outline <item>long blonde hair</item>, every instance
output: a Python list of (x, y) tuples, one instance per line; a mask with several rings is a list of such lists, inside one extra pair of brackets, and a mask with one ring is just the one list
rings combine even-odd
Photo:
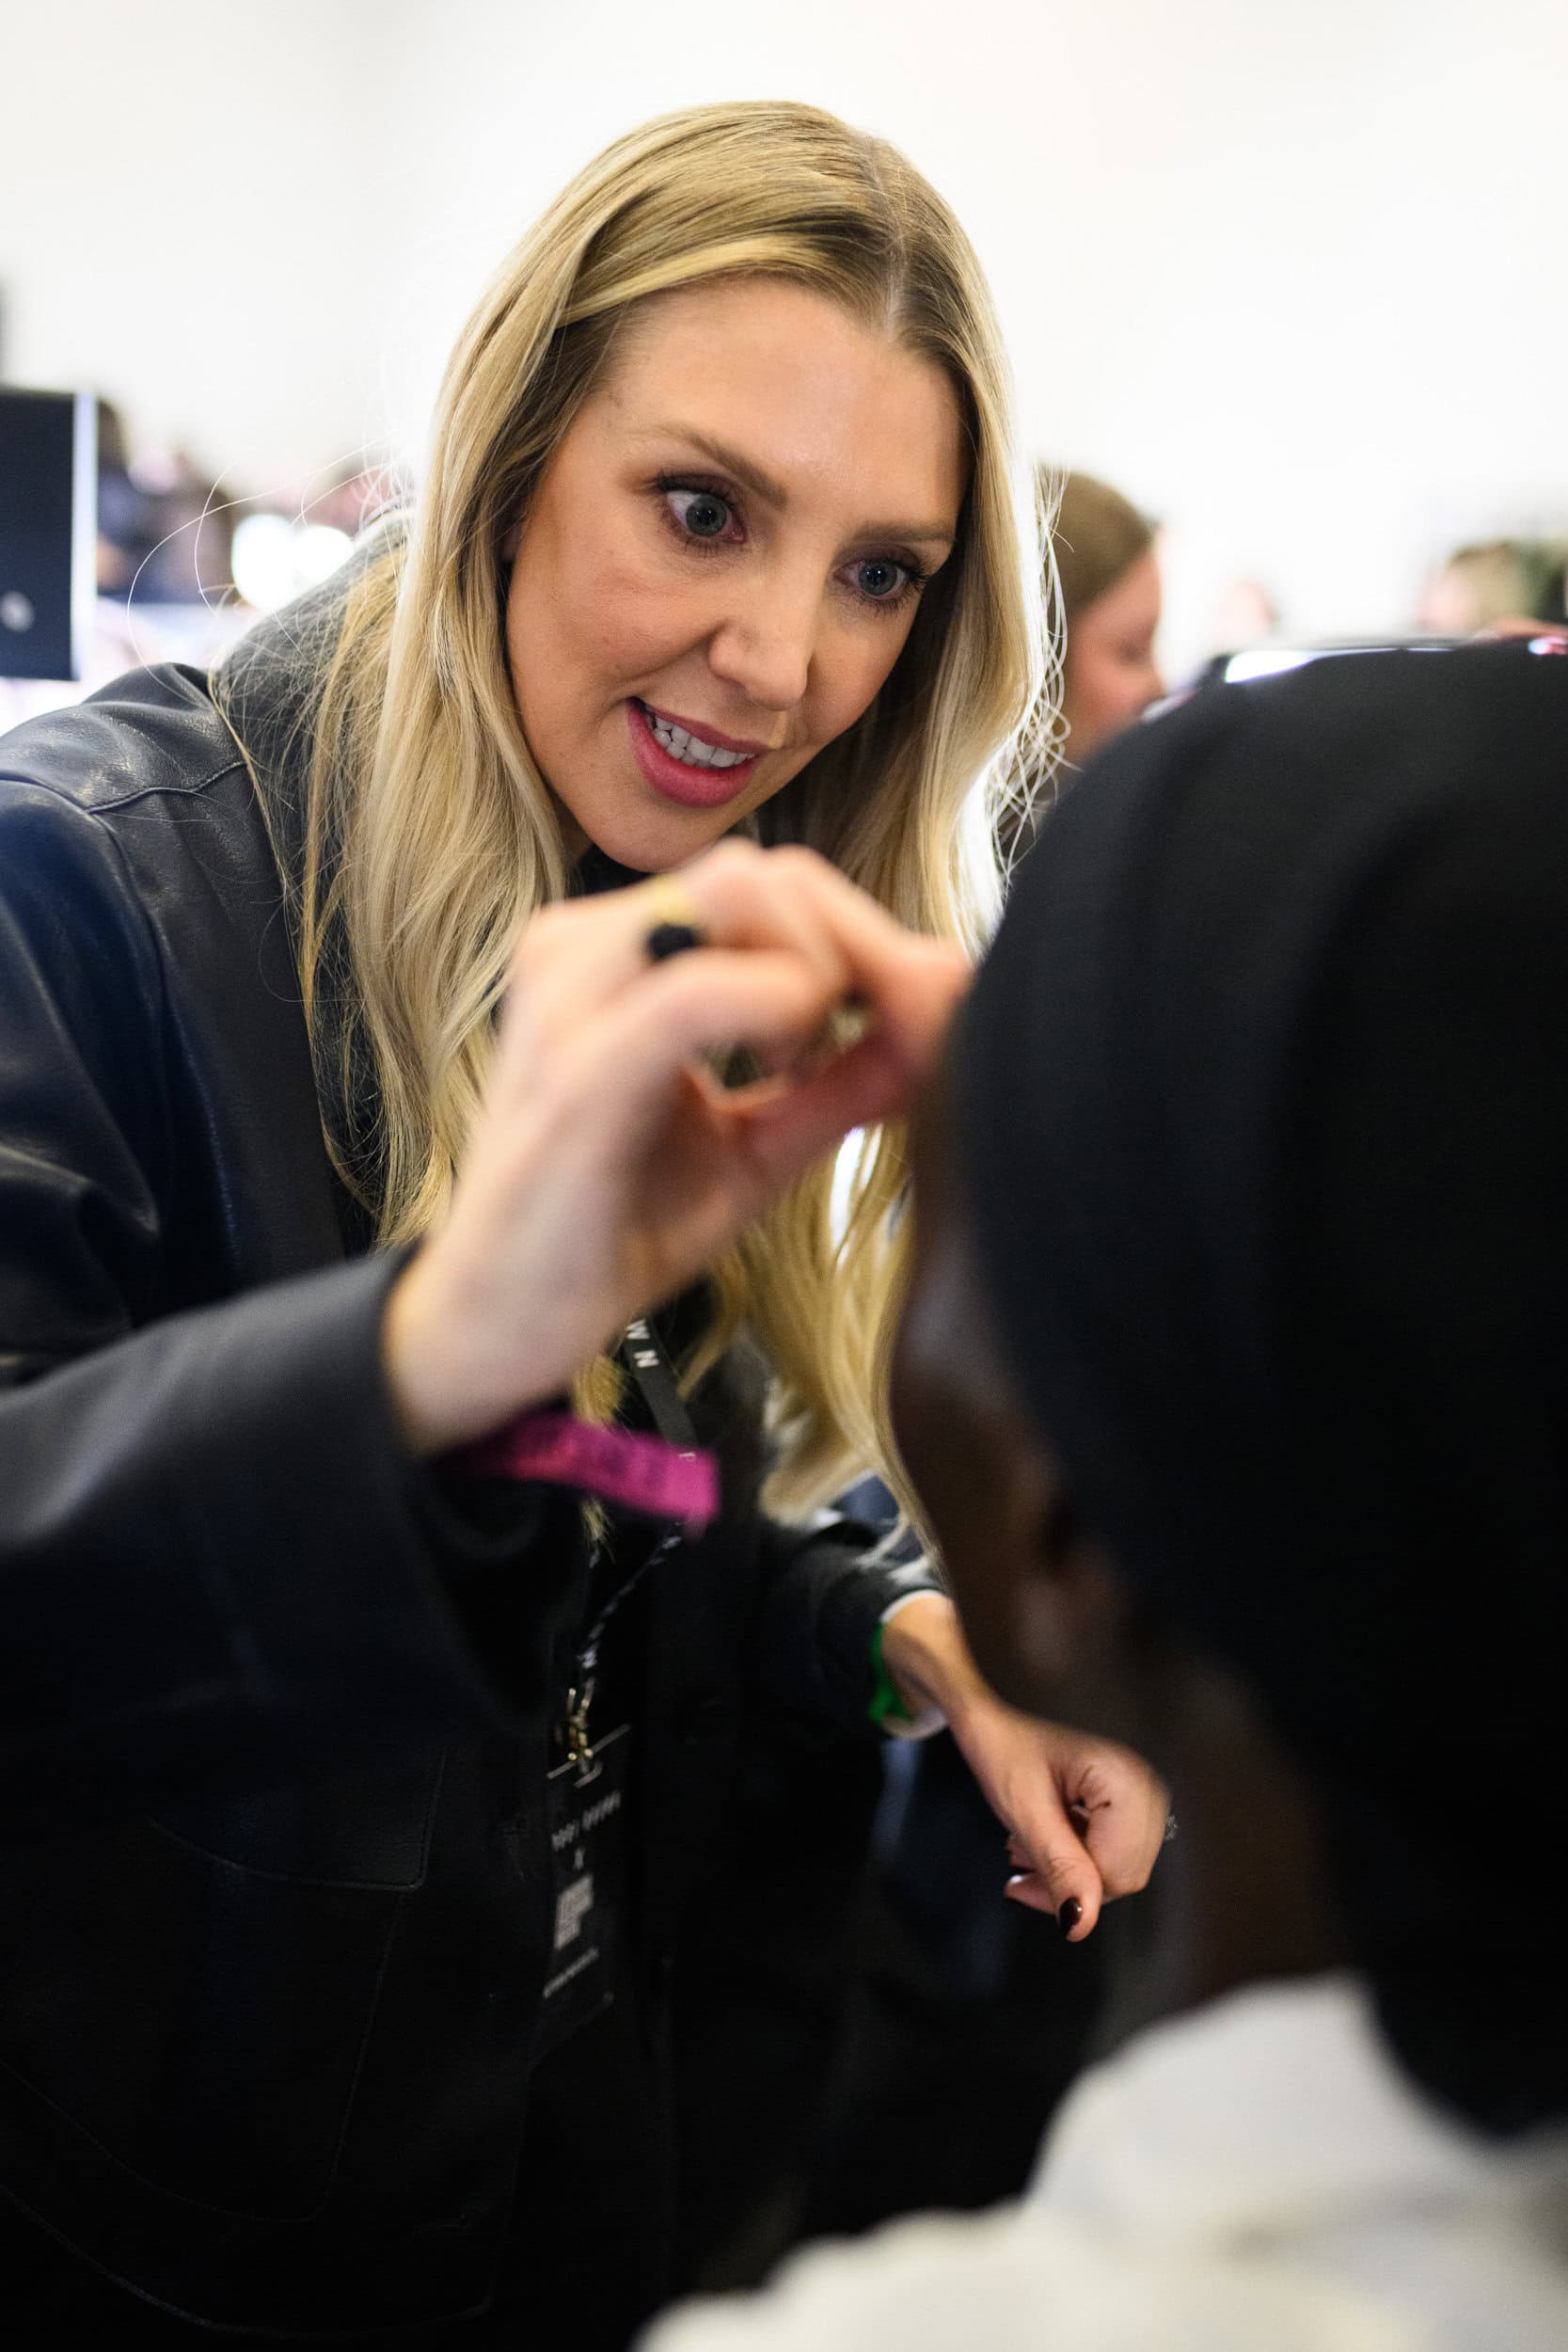
[[(942, 368), (960, 404), (973, 465), (957, 549), (926, 596), (892, 675), (865, 714), (755, 816), (758, 838), (811, 844), (909, 926), (980, 947), (995, 913), (997, 879), (990, 818), (1016, 768), (1009, 752), (1046, 710), (1047, 642), (1033, 479), (1015, 455), (1007, 371), (986, 283), (970, 245), (946, 206), (895, 150), (803, 104), (764, 103), (700, 107), (654, 121), (613, 144), (569, 186), (512, 254), (462, 333), (443, 381), (429, 470), (409, 534), (367, 563), (352, 588), (312, 704), (296, 921), (304, 997), (319, 1074), (369, 1071), (379, 1091), (378, 1126), (339, 1163), (388, 1245), (436, 1226), (486, 1083), (495, 1015), (516, 935), (537, 907), (568, 886), (558, 819), (519, 723), (503, 645), (507, 544), (546, 464), (600, 373), (628, 307), (654, 294), (730, 275), (771, 276), (817, 291)], [(717, 1316), (689, 1376), (697, 1376), (745, 1323), (774, 1373), (778, 1443), (768, 1502), (800, 1512), (892, 1452), (882, 1399), (897, 1287), (895, 1208), (906, 1180), (902, 1134), (891, 1127), (866, 1136), (836, 1215), (831, 1164), (808, 1173), (717, 1270)], [(244, 740), (244, 710), (231, 699), (227, 715)]]

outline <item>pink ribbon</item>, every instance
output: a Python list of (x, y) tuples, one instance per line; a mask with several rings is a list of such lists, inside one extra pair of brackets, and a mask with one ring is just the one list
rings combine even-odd
[(587, 1423), (562, 1410), (540, 1410), (524, 1415), (490, 1438), (464, 1449), (456, 1458), (476, 1474), (542, 1482), (578, 1488), (651, 1517), (683, 1521), (689, 1535), (701, 1534), (719, 1515), (720, 1486), (717, 1459), (708, 1452), (677, 1450), (659, 1437)]

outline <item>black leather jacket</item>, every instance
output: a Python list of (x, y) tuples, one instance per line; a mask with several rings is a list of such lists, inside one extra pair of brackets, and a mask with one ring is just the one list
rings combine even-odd
[[(198, 673), (172, 666), (135, 675), (0, 743), (0, 2187), (105, 2273), (200, 2319), (278, 2333), (418, 2323), (483, 2307), (518, 2153), (549, 1925), (542, 1781), (585, 1595), (576, 1506), (535, 1490), (464, 1491), (404, 1454), (379, 1377), (378, 1321), (397, 1261), (370, 1251), (327, 1159), (272, 852), (251, 779)], [(759, 1517), (758, 1382), (737, 1354), (698, 1393), (693, 1418), (724, 1467), (724, 1517), (647, 1595), (638, 1976), (656, 2026), (689, 1883), (712, 1858), (733, 1743), (749, 1709), (774, 1705), (849, 1726), (864, 1721), (874, 1621), (921, 1574), (868, 1568), (850, 1530), (802, 1538)]]

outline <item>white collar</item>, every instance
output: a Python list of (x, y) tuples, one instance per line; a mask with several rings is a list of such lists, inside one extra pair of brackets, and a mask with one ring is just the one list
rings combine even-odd
[(1568, 2136), (1555, 2132), (1514, 2144), (1490, 2141), (1448, 2118), (1406, 2081), (1385, 2050), (1368, 1992), (1354, 1976), (1337, 1975), (1244, 1989), (1137, 2036), (1120, 2054), (1085, 2076), (1060, 2110), (1028, 2198), (1037, 2210), (1173, 2247), (1288, 2238), (1357, 2223), (1372, 2211), (1418, 2201), (1427, 2213), (1526, 2202), (1568, 2189)]

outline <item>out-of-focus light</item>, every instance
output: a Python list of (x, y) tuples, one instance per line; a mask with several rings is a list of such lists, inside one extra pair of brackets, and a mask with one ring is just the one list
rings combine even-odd
[(245, 516), (237, 526), (233, 535), (231, 560), (235, 588), (245, 603), (257, 612), (271, 612), (338, 568), (352, 550), (353, 541), (347, 533), (330, 526), (295, 522), (281, 515), (262, 513)]
[(341, 565), (352, 550), (353, 542), (348, 533), (335, 527), (323, 524), (307, 524), (295, 528), (293, 534), (294, 561), (303, 585), (312, 585), (326, 578)]
[(1249, 650), (1233, 656), (1227, 663), (1224, 675), (1226, 683), (1236, 683), (1285, 673), (1304, 665), (1317, 657), (1308, 650), (1264, 647)]
[(293, 582), (291, 524), (279, 515), (260, 514), (245, 517), (236, 527), (232, 539), (231, 561), (235, 587), (245, 602), (258, 612), (271, 612), (289, 599)]

